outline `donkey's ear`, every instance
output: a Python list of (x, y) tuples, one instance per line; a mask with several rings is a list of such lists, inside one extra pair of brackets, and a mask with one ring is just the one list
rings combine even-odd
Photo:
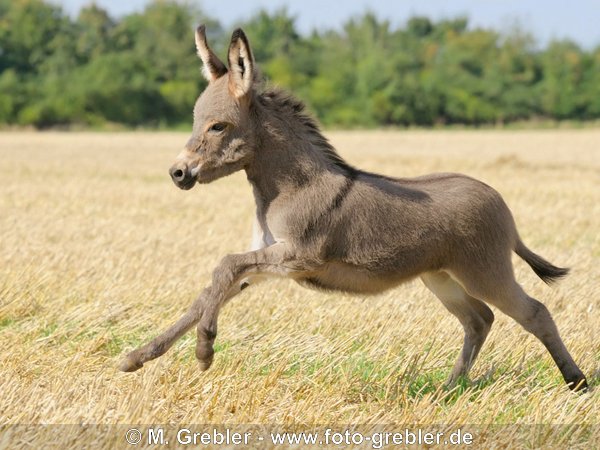
[(244, 97), (251, 91), (256, 73), (255, 64), (251, 49), (245, 34), (241, 29), (236, 29), (232, 36), (228, 54), (228, 59), (230, 71), (229, 80), (229, 87), (232, 94), (238, 99)]
[(203, 63), (202, 71), (206, 79), (210, 82), (215, 80), (227, 73), (227, 68), (209, 47), (206, 41), (205, 26), (201, 25), (196, 29), (195, 36), (195, 40), (197, 53)]

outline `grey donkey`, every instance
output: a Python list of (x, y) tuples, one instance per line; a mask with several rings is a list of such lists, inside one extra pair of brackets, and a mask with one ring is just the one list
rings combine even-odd
[(166, 352), (184, 333), (197, 324), (196, 356), (203, 371), (212, 364), (219, 311), (227, 301), (264, 276), (286, 277), (306, 287), (364, 294), (377, 294), (418, 276), (460, 322), (465, 332), (463, 347), (448, 379), (449, 385), (467, 375), (495, 319), (489, 304), (510, 316), (544, 343), (569, 386), (581, 391), (588, 383), (563, 343), (548, 309), (524, 291), (515, 279), (511, 259), (512, 251), (525, 260), (542, 280), (549, 283), (567, 274), (568, 270), (554, 266), (527, 248), (519, 237), (511, 212), (497, 191), (482, 182), (460, 174), (442, 173), (413, 178), (392, 178), (362, 171), (345, 162), (321, 133), (315, 121), (303, 112), (303, 104), (282, 91), (262, 87), (248, 39), (240, 28), (233, 33), (228, 52), (228, 67), (216, 56), (207, 43), (203, 25), (196, 30), (196, 44), (208, 85), (195, 104), (193, 134), (169, 171), (173, 181), (180, 189), (189, 190), (198, 183), (207, 183), (243, 169), (253, 189), (256, 206), (251, 252), (226, 255), (214, 270), (211, 284), (204, 289), (188, 311), (173, 325), (149, 343), (129, 353), (119, 365), (122, 371), (134, 371)]

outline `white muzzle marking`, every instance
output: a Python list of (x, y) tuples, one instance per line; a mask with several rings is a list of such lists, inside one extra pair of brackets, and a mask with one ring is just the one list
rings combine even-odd
[(200, 170), (200, 165), (195, 166), (190, 172), (191, 176), (195, 178), (198, 174)]

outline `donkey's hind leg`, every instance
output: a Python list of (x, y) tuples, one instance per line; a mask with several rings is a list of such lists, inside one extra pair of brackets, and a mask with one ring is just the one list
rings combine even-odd
[(528, 295), (516, 281), (511, 267), (506, 266), (493, 272), (481, 273), (477, 276), (465, 276), (458, 273), (452, 275), (457, 277), (468, 293), (477, 297), (496, 307), (519, 323), (524, 329), (537, 337), (546, 347), (562, 374), (565, 381), (571, 389), (582, 390), (587, 388), (587, 382), (585, 376), (576, 364), (563, 343), (555, 323), (549, 311), (542, 303)]
[(461, 352), (447, 381), (448, 385), (453, 386), (460, 376), (466, 376), (485, 341), (494, 319), (492, 311), (482, 302), (467, 294), (463, 287), (444, 272), (425, 273), (421, 277), (426, 286), (436, 295), (450, 312), (457, 317), (464, 329), (465, 333), (463, 347)]

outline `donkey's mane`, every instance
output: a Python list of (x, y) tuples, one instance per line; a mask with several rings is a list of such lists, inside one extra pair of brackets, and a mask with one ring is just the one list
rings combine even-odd
[(305, 111), (306, 107), (304, 103), (289, 93), (281, 89), (272, 87), (265, 90), (258, 95), (259, 102), (264, 106), (281, 114), (288, 114), (298, 123), (302, 125), (304, 131), (317, 149), (320, 150), (328, 161), (348, 174), (353, 174), (358, 171), (342, 158), (321, 132), (319, 125), (315, 119)]

